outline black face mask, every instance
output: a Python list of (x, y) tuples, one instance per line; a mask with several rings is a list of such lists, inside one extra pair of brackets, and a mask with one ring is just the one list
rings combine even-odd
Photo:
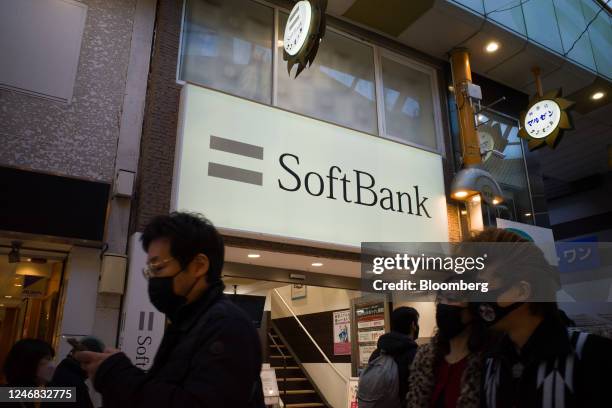
[[(491, 302), (474, 302), (470, 304), (473, 313), (483, 321), (485, 325), (489, 327), (493, 326), (513, 311), (525, 303), (526, 302), (517, 302), (505, 307), (499, 306), (496, 301)], [(508, 288), (498, 288), (500, 289), (490, 290), (487, 296), (490, 299), (497, 299), (498, 296), (505, 292)]]
[(155, 308), (166, 315), (171, 316), (177, 311), (179, 307), (186, 303), (187, 299), (183, 296), (175, 294), (173, 288), (173, 282), (174, 278), (180, 271), (178, 273), (172, 276), (160, 277), (153, 277), (149, 279), (148, 286), (148, 292), (151, 303), (155, 306)]
[(501, 320), (510, 313), (525, 303), (523, 302), (517, 302), (505, 307), (500, 306), (495, 302), (482, 302), (480, 303), (474, 303), (473, 305), (475, 314), (484, 322), (486, 326), (490, 327), (494, 325)]
[(441, 303), (436, 306), (436, 321), (438, 329), (441, 335), (442, 336), (447, 339), (452, 339), (461, 333), (467, 325), (461, 321), (464, 308), (460, 306), (443, 304)]

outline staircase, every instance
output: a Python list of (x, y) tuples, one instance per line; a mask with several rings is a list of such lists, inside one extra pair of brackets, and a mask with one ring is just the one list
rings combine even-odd
[(327, 407), (306, 375), (293, 356), (286, 345), (278, 335), (274, 328), (270, 328), (268, 337), (270, 366), (275, 370), (280, 396), (286, 408)]

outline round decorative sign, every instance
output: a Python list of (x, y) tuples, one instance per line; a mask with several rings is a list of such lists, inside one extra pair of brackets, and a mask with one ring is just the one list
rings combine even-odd
[(297, 64), (296, 78), (306, 67), (311, 65), (316, 55), (320, 43), (325, 31), (325, 11), (327, 4), (327, 0), (302, 0), (295, 4), (289, 15), (285, 29), (283, 43), (283, 58), (287, 63), (287, 68), (289, 75), (293, 66)]
[(293, 8), (289, 16), (285, 30), (283, 45), (284, 49), (290, 56), (294, 56), (302, 49), (308, 38), (308, 35), (312, 19), (312, 8), (310, 2), (306, 1), (299, 1)]
[(553, 100), (541, 100), (530, 107), (525, 116), (523, 125), (527, 133), (531, 138), (538, 139), (543, 139), (547, 137), (558, 127), (561, 117), (561, 110), (558, 104)]
[(560, 140), (564, 130), (572, 129), (571, 119), (567, 111), (574, 105), (574, 103), (561, 97), (561, 90), (553, 90), (541, 95), (536, 95), (531, 101), (527, 108), (527, 112), (522, 112), (520, 121), (521, 127), (518, 134), (520, 137), (527, 140), (529, 149), (534, 150), (547, 145), (551, 148), (556, 147)]

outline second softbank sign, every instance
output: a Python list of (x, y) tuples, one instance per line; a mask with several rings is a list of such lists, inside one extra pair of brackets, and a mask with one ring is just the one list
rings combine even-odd
[(202, 212), (227, 233), (234, 231), (241, 234), (260, 235), (303, 241), (317, 241), (331, 244), (358, 247), (362, 241), (447, 241), (447, 219), (441, 159), (439, 155), (217, 92), (186, 84), (182, 92), (172, 205), (174, 209)]

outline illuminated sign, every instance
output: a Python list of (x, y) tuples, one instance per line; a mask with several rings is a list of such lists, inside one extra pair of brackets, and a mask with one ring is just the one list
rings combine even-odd
[(521, 128), (519, 132), (519, 136), (524, 139), (528, 140), (528, 146), (531, 151), (546, 145), (552, 148), (556, 147), (561, 139), (563, 130), (572, 128), (569, 115), (566, 110), (573, 106), (574, 103), (560, 97), (561, 93), (559, 89), (547, 93), (541, 97), (536, 95), (529, 105), (527, 111), (521, 114)]
[(296, 3), (289, 15), (285, 29), (283, 41), (283, 58), (287, 63), (287, 69), (289, 74), (294, 65), (298, 64), (296, 78), (306, 67), (311, 65), (315, 57), (318, 50), (319, 44), (325, 32), (325, 9), (327, 4), (326, 0), (303, 0)]

